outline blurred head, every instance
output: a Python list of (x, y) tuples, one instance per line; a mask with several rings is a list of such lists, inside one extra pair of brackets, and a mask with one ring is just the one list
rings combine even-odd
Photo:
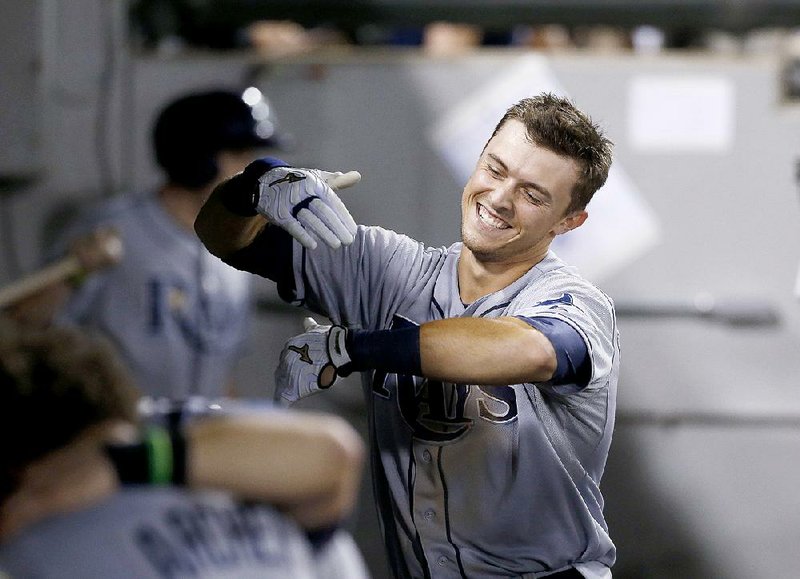
[(153, 131), (153, 141), (156, 160), (166, 173), (171, 184), (190, 189), (205, 189), (240, 171), (259, 155), (261, 149), (284, 149), (286, 139), (277, 133), (276, 120), (271, 106), (258, 89), (250, 87), (242, 94), (221, 90), (191, 94), (177, 99), (165, 107), (156, 120)]
[(14, 491), (25, 467), (49, 453), (67, 445), (91, 427), (110, 421), (135, 422), (137, 393), (114, 352), (106, 342), (90, 337), (76, 329), (52, 327), (44, 329), (18, 325), (0, 317), (0, 436), (4, 442), (0, 454), (0, 503)]
[(572, 191), (572, 199), (566, 211), (569, 213), (584, 209), (592, 198), (595, 192), (605, 183), (612, 161), (612, 144), (592, 120), (567, 99), (546, 92), (535, 97), (523, 99), (508, 109), (495, 128), (491, 138), (511, 119), (519, 120), (524, 126), (529, 140), (533, 143), (557, 154), (575, 160), (579, 168), (579, 175)]

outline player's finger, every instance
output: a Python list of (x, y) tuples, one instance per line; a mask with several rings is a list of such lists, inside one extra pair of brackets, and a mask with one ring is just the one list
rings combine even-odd
[(339, 190), (350, 187), (358, 183), (361, 179), (361, 174), (357, 171), (352, 170), (345, 173), (341, 173), (339, 172), (335, 173), (328, 179), (325, 180), (331, 188), (335, 190)]
[[(313, 173), (328, 186), (327, 194), (321, 191), (319, 196), (324, 199), (340, 217), (342, 222), (354, 238), (357, 231), (357, 225), (346, 206), (337, 195), (335, 190), (350, 186), (360, 181), (362, 175), (357, 171), (349, 171), (348, 173), (334, 172), (330, 172), (316, 169), (309, 171)], [(349, 244), (345, 241), (345, 245)]]
[(341, 245), (341, 241), (321, 219), (308, 208), (303, 208), (298, 213), (296, 219), (303, 225), (306, 230), (311, 232), (333, 249), (338, 249)]
[(338, 196), (332, 195), (329, 200), (329, 204), (339, 216), (342, 222), (354, 238), (357, 231), (357, 225), (354, 219), (345, 205)]
[(319, 325), (312, 317), (307, 317), (303, 319), (304, 330), (307, 332), (312, 330)]
[(316, 248), (317, 244), (316, 240), (310, 235), (299, 221), (291, 220), (287, 220), (280, 225), (301, 244), (308, 249), (312, 250)]
[(311, 202), (308, 207), (317, 217), (321, 219), (340, 241), (344, 245), (350, 245), (354, 240), (354, 234), (345, 223), (345, 218), (349, 216), (352, 221), (352, 217), (347, 212), (344, 216), (338, 212), (322, 199), (318, 199)]

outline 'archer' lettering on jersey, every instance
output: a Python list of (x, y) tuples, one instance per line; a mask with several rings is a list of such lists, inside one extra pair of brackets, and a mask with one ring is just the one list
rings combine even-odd
[[(373, 382), (373, 395), (390, 400), (395, 393), (398, 407), (403, 418), (417, 440), (440, 444), (454, 441), (465, 435), (474, 425), (474, 419), (478, 417), (488, 422), (499, 424), (511, 422), (517, 419), (516, 394), (511, 386), (478, 386), (447, 383), (415, 376), (391, 374), (376, 371)], [(395, 315), (390, 329), (396, 329), (411, 326), (413, 322)], [(467, 404), (473, 392), (473, 404)]]
[(196, 576), (207, 570), (222, 570), (231, 569), (244, 562), (279, 565), (287, 560), (287, 543), (286, 534), (273, 532), (274, 521), (266, 519), (264, 515), (246, 506), (239, 506), (232, 508), (213, 508), (206, 505), (198, 504), (191, 507), (178, 507), (167, 510), (160, 525), (143, 525), (135, 530), (136, 544), (142, 553), (163, 578)]

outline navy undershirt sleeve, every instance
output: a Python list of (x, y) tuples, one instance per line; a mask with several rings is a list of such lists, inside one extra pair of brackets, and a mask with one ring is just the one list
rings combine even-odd
[(516, 316), (544, 334), (551, 343), (555, 351), (557, 359), (557, 367), (553, 377), (545, 383), (551, 385), (575, 385), (582, 389), (587, 386), (591, 378), (591, 361), (586, 344), (576, 329), (568, 323), (560, 319), (551, 317), (536, 317)]
[[(292, 258), (293, 244), (291, 235), (281, 228), (267, 224), (250, 245), (235, 252), (224, 259), (225, 263), (237, 269), (256, 274), (276, 282), (280, 297), (286, 301), (293, 301), (295, 294), (295, 289)], [(232, 213), (246, 217), (256, 215), (255, 207), (257, 203), (259, 178), (266, 172), (274, 168), (290, 166), (285, 162), (275, 157), (264, 157), (249, 164), (243, 172), (233, 177), (223, 184), (218, 194), (222, 203)]]
[(237, 251), (224, 259), (225, 262), (235, 268), (262, 276), (276, 282), (280, 297), (286, 301), (293, 301), (295, 294), (295, 286), (293, 266), (293, 237), (282, 228), (268, 224), (250, 245)]

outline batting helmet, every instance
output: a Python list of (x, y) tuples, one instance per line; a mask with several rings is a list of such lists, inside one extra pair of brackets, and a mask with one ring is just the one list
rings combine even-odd
[(171, 182), (190, 188), (200, 188), (209, 184), (217, 177), (218, 171), (216, 156), (222, 150), (241, 150), (253, 148), (285, 148), (285, 139), (277, 135), (275, 118), (270, 105), (257, 89), (251, 87), (241, 95), (223, 90), (192, 94), (177, 99), (164, 108), (157, 118), (153, 131), (153, 137), (156, 161), (166, 172)]

